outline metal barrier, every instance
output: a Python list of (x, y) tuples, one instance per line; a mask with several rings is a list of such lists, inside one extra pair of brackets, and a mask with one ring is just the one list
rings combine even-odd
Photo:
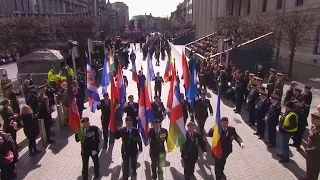
[[(44, 80), (48, 78), (48, 74), (46, 73), (35, 73), (33, 74), (32, 72), (32, 79), (34, 83), (36, 86), (43, 85)], [(22, 81), (23, 79), (22, 84), (23, 82), (27, 77), (27, 75), (30, 73), (18, 73), (17, 76), (18, 79), (22, 79)]]
[[(20, 78), (13, 78), (11, 79), (10, 79), (13, 86), (14, 93), (15, 92), (19, 93), (22, 92), (22, 87), (21, 85), (23, 84), (23, 80)], [(0, 95), (3, 95), (2, 88), (0, 88)]]
[(40, 138), (41, 138), (40, 140), (43, 147), (46, 147), (48, 142), (47, 141), (47, 136), (46, 132), (45, 127), (44, 119), (39, 119), (39, 126)]
[(57, 119), (58, 117), (57, 121), (58, 125), (58, 129), (60, 130), (60, 127), (63, 126), (64, 126), (64, 118), (63, 109), (61, 104), (57, 104), (56, 106), (57, 110)]

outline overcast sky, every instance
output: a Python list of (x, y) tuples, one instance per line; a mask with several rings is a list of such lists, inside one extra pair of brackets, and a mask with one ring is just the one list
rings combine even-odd
[(129, 8), (129, 18), (131, 19), (132, 16), (139, 15), (144, 15), (145, 13), (149, 14), (152, 13), (152, 16), (157, 17), (163, 17), (170, 16), (171, 12), (176, 11), (176, 6), (180, 3), (184, 1), (182, 0), (110, 0), (111, 3), (116, 2), (123, 2), (127, 4)]

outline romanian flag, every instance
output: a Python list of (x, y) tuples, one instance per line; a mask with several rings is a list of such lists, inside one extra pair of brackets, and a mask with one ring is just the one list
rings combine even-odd
[(170, 78), (170, 61), (168, 60), (166, 64), (166, 66), (164, 74), (164, 81), (165, 83), (169, 82)]
[(115, 133), (117, 129), (116, 116), (116, 109), (117, 111), (116, 107), (118, 106), (118, 94), (117, 89), (115, 85), (114, 78), (111, 78), (111, 82), (110, 99), (111, 103), (110, 110), (111, 111), (110, 116), (110, 120), (109, 127), (112, 133)]
[(69, 125), (70, 127), (74, 133), (77, 133), (80, 141), (83, 142), (85, 137), (84, 136), (84, 131), (80, 122), (80, 117), (78, 109), (76, 102), (76, 100), (73, 93), (72, 82), (72, 77), (68, 75), (67, 78), (67, 82), (68, 88), (67, 86), (68, 102)]
[(184, 87), (186, 90), (189, 89), (190, 85), (190, 73), (188, 65), (186, 56), (185, 55), (184, 51), (182, 51), (182, 61), (183, 75), (184, 83)]
[(174, 69), (173, 73), (172, 80), (174, 87), (172, 95), (173, 95), (172, 100), (173, 98), (172, 104), (172, 108), (170, 116), (170, 119), (169, 132), (167, 145), (169, 153), (170, 152), (184, 144), (186, 141), (186, 132), (184, 120), (183, 118), (182, 103), (180, 92), (179, 78), (176, 74)]
[(222, 132), (221, 121), (220, 106), (221, 100), (220, 89), (218, 92), (217, 108), (216, 111), (216, 123), (214, 125), (213, 130), (212, 147), (212, 151), (215, 157), (219, 159), (221, 158), (222, 154), (221, 140)]

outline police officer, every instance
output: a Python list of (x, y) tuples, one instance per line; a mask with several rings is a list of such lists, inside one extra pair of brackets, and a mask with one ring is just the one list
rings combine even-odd
[(271, 95), (274, 91), (274, 89), (275, 83), (277, 79), (276, 80), (276, 75), (277, 73), (275, 69), (271, 68), (270, 71), (270, 75), (268, 79), (268, 86), (267, 84), (268, 95), (271, 96)]
[(268, 138), (269, 144), (268, 142), (268, 147), (275, 147), (276, 145), (276, 126), (277, 126), (279, 122), (279, 118), (281, 111), (281, 107), (279, 103), (280, 98), (278, 95), (274, 94), (272, 94), (271, 97), (271, 104), (267, 113), (264, 119), (266, 122), (268, 126), (267, 125), (268, 133)]
[(154, 102), (151, 103), (153, 104), (151, 104), (155, 120), (156, 119), (160, 119), (158, 120), (163, 121), (164, 117), (164, 114), (166, 110), (164, 106), (163, 102), (160, 101), (160, 97), (157, 95), (155, 95), (154, 98)]
[(289, 102), (293, 96), (294, 92), (294, 90), (298, 84), (296, 83), (298, 82), (292, 81), (291, 84), (290, 88), (286, 91), (285, 99), (284, 100), (284, 104), (287, 102)]
[[(227, 157), (232, 153), (232, 144), (233, 140), (237, 140), (235, 141), (242, 147), (240, 148), (244, 148), (244, 145), (242, 140), (238, 134), (237, 133), (234, 127), (228, 126), (229, 122), (227, 117), (223, 117), (222, 119), (221, 117), (222, 136), (220, 137), (221, 139), (222, 154), (221, 157), (219, 157), (214, 154), (213, 155), (213, 156), (215, 160), (215, 172), (216, 180), (221, 180), (221, 179), (226, 177), (223, 171), (224, 171), (224, 165), (225, 167)], [(210, 129), (208, 135), (209, 137), (213, 137), (213, 129)]]
[(110, 101), (108, 93), (107, 92), (103, 94), (103, 98), (104, 99), (100, 100), (100, 104), (97, 106), (97, 110), (101, 110), (101, 122), (103, 134), (104, 143), (103, 147), (106, 148), (107, 148), (108, 144), (109, 134), (108, 136), (108, 131), (110, 119), (111, 107), (111, 101)]
[(138, 103), (137, 103), (133, 101), (134, 99), (133, 95), (129, 95), (128, 98), (129, 102), (126, 103), (124, 108), (124, 112), (127, 113), (127, 117), (131, 117), (131, 118), (133, 122), (133, 127), (138, 128), (138, 111), (139, 107)]
[(204, 92), (201, 93), (201, 97), (200, 99), (196, 99), (195, 104), (195, 115), (198, 125), (199, 129), (199, 133), (204, 134), (204, 127), (206, 120), (208, 117), (208, 110), (209, 108), (210, 115), (213, 116), (213, 110), (210, 102), (209, 99), (206, 99), (206, 93)]
[(154, 92), (155, 90), (155, 95), (159, 95), (160, 99), (161, 97), (162, 86), (164, 83), (164, 81), (162, 77), (161, 77), (159, 72), (156, 73), (155, 81)]
[(125, 122), (125, 127), (118, 129), (115, 134), (115, 138), (117, 139), (121, 138), (122, 140), (121, 152), (123, 161), (123, 165), (122, 169), (123, 173), (123, 180), (128, 180), (129, 176), (129, 162), (131, 161), (132, 176), (136, 176), (137, 174), (136, 170), (137, 168), (137, 163), (138, 153), (142, 153), (142, 144), (139, 132), (140, 131), (131, 124), (133, 124), (132, 119), (131, 117), (126, 117)]
[(301, 96), (298, 100), (296, 104), (294, 109), (298, 116), (298, 127), (297, 131), (293, 134), (293, 139), (294, 143), (289, 145), (297, 148), (298, 152), (299, 151), (301, 150), (300, 146), (302, 141), (303, 135), (307, 126), (308, 126), (308, 122), (307, 117), (308, 119), (310, 107), (305, 103), (305, 101), (304, 97)]
[(311, 91), (312, 87), (308, 85), (305, 85), (304, 90), (302, 94), (303, 95), (305, 99), (305, 103), (310, 107), (311, 106), (312, 98), (312, 93)]
[(185, 180), (190, 180), (190, 179), (195, 176), (193, 175), (196, 161), (197, 161), (199, 154), (199, 145), (203, 152), (203, 155), (206, 156), (206, 145), (203, 139), (203, 136), (195, 131), (195, 125), (193, 122), (189, 122), (187, 126), (188, 127), (186, 135), (186, 140), (185, 144), (181, 147), (181, 155), (184, 165), (184, 174)]
[(264, 121), (265, 116), (269, 109), (270, 103), (267, 97), (268, 95), (268, 93), (266, 92), (260, 91), (260, 99), (258, 103), (256, 104), (255, 109), (256, 118), (257, 124), (257, 129), (256, 133), (253, 133), (259, 137), (259, 139), (263, 139), (264, 138), (265, 130), (265, 119)]
[(188, 113), (190, 113), (191, 119), (191, 121), (195, 121), (193, 119), (193, 115), (192, 111), (193, 113), (190, 103), (189, 104), (188, 100), (184, 99), (184, 95), (182, 92), (181, 95), (182, 107), (183, 113), (184, 123), (186, 124), (188, 117)]
[(311, 123), (312, 123), (308, 139), (308, 141), (306, 149), (305, 148), (307, 155), (306, 162), (307, 166), (306, 173), (306, 177), (301, 179), (304, 180), (318, 180), (319, 176), (320, 163), (319, 159), (320, 155), (319, 153), (320, 149), (320, 113), (318, 112), (314, 112), (316, 113), (311, 114)]
[(164, 167), (166, 154), (164, 142), (167, 141), (168, 136), (168, 132), (165, 128), (161, 128), (161, 122), (158, 118), (153, 121), (153, 128), (150, 129), (148, 135), (150, 143), (150, 154), (151, 160), (152, 180), (156, 180), (159, 174), (159, 178), (163, 178), (163, 172), (162, 168)]
[(85, 117), (80, 120), (84, 129), (84, 135), (82, 134), (76, 134), (75, 136), (76, 142), (81, 142), (81, 146), (82, 164), (83, 162), (82, 171), (82, 176), (83, 180), (88, 180), (88, 169), (89, 157), (91, 157), (93, 161), (94, 165), (94, 179), (99, 178), (100, 174), (99, 173), (99, 160), (98, 155), (99, 153), (100, 135), (98, 126), (90, 125), (89, 118)]
[(252, 84), (250, 88), (251, 90), (248, 96), (247, 100), (249, 115), (249, 124), (250, 126), (254, 126), (255, 124), (255, 104), (256, 102), (259, 97), (259, 92), (257, 90), (257, 84)]
[(277, 76), (277, 79), (275, 83), (275, 89), (273, 93), (278, 95), (280, 98), (281, 100), (283, 93), (283, 89), (284, 85), (283, 74), (281, 73), (277, 73), (276, 78)]

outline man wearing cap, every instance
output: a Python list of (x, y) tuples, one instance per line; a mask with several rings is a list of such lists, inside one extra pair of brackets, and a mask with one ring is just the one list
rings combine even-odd
[(320, 162), (319, 160), (320, 156), (319, 152), (320, 152), (320, 112), (316, 112), (311, 114), (311, 123), (312, 123), (308, 139), (308, 141), (306, 149), (305, 149), (307, 154), (306, 161), (307, 166), (306, 171), (306, 177), (301, 179), (304, 180), (318, 180), (319, 176)]
[(0, 114), (3, 120), (3, 129), (6, 133), (10, 134), (12, 138), (16, 145), (17, 145), (16, 139), (17, 137), (17, 126), (16, 119), (18, 118), (18, 114), (15, 114), (10, 107), (10, 100), (9, 100), (6, 98), (0, 102), (0, 105), (2, 105), (2, 107), (0, 110)]
[(76, 143), (77, 142), (81, 141), (81, 145), (82, 165), (82, 176), (83, 180), (88, 180), (88, 169), (89, 157), (91, 157), (93, 161), (94, 165), (94, 177), (95, 179), (99, 177), (99, 169), (100, 171), (99, 163), (99, 159), (98, 154), (99, 154), (100, 134), (98, 126), (90, 125), (89, 118), (85, 117), (81, 119), (82, 126), (84, 130), (84, 137), (80, 134), (75, 134)]
[(268, 86), (267, 84), (268, 95), (271, 96), (271, 95), (274, 91), (274, 88), (276, 80), (276, 75), (277, 73), (275, 69), (271, 68), (270, 71), (270, 75), (268, 79)]
[(290, 101), (295, 102), (293, 103), (297, 103), (299, 98), (302, 97), (301, 93), (302, 91), (303, 90), (297, 87), (294, 89), (294, 93)]
[[(234, 139), (241, 147), (242, 148), (244, 148), (244, 144), (242, 140), (238, 134), (237, 133), (235, 128), (230, 126), (229, 125), (228, 118), (226, 117), (222, 117), (221, 120), (221, 124), (222, 134), (220, 138), (221, 143), (222, 153), (221, 157), (217, 157), (214, 153), (213, 156), (215, 160), (215, 172), (216, 180), (219, 180), (226, 179), (226, 177), (223, 171), (225, 166), (227, 157), (232, 153), (232, 143)], [(213, 137), (214, 131), (213, 133), (213, 128), (211, 128), (208, 134), (209, 137)]]
[(206, 99), (206, 93), (202, 91), (200, 99), (196, 99), (195, 104), (195, 117), (197, 121), (199, 130), (199, 134), (200, 132), (203, 136), (204, 134), (204, 126), (206, 121), (208, 117), (208, 109), (209, 111), (211, 116), (213, 116), (213, 110), (210, 102), (209, 99)]
[(279, 126), (279, 132), (281, 133), (282, 145), (282, 154), (277, 154), (282, 158), (278, 161), (281, 163), (285, 163), (289, 161), (289, 141), (293, 134), (297, 131), (298, 127), (298, 116), (294, 111), (294, 103), (292, 102), (288, 102), (285, 104), (285, 108), (286, 110), (284, 114), (280, 119)]
[(104, 142), (103, 147), (106, 149), (108, 145), (109, 134), (108, 131), (110, 119), (111, 107), (111, 102), (109, 98), (109, 96), (107, 92), (106, 91), (103, 95), (103, 99), (99, 101), (101, 102), (100, 103), (97, 107), (97, 110), (101, 110), (101, 121), (103, 137)]
[(38, 113), (38, 104), (39, 104), (37, 96), (37, 91), (34, 85), (31, 85), (27, 88), (29, 89), (28, 98), (27, 97), (28, 101), (28, 104), (31, 108), (34, 113)]
[(249, 73), (249, 79), (250, 79), (247, 87), (247, 91), (249, 91), (250, 92), (252, 84), (256, 84), (255, 81), (254, 76), (255, 78), (255, 74)]
[(309, 106), (311, 106), (312, 98), (312, 93), (311, 91), (312, 87), (308, 85), (305, 85), (304, 90), (302, 94), (305, 99), (305, 103)]
[(194, 172), (195, 164), (198, 158), (199, 154), (199, 145), (205, 156), (206, 156), (207, 149), (206, 151), (206, 145), (203, 139), (203, 136), (195, 131), (195, 125), (193, 122), (189, 122), (187, 126), (188, 128), (186, 134), (186, 140), (185, 144), (181, 147), (181, 155), (184, 165), (184, 174), (185, 180), (192, 180), (190, 179), (195, 176), (193, 174)]
[(308, 119), (310, 107), (305, 103), (305, 100), (303, 96), (299, 97), (298, 101), (295, 105), (294, 109), (298, 116), (298, 127), (297, 131), (293, 134), (293, 144), (289, 144), (289, 145), (297, 148), (297, 152), (301, 150), (300, 146), (302, 141), (303, 135), (307, 126), (308, 126)]
[(162, 178), (163, 180), (163, 172), (162, 168), (164, 167), (166, 156), (166, 152), (164, 142), (167, 142), (168, 135), (168, 131), (164, 128), (161, 128), (161, 122), (158, 118), (153, 121), (153, 126), (149, 131), (148, 135), (150, 143), (150, 153), (151, 161), (152, 179), (155, 180), (159, 177), (159, 179)]
[(283, 93), (283, 89), (284, 85), (283, 74), (281, 73), (277, 73), (277, 79), (275, 83), (275, 89), (273, 93), (273, 94), (277, 94), (280, 98), (281, 100)]
[(125, 122), (126, 126), (122, 128), (119, 129), (115, 134), (115, 138), (117, 139), (122, 138), (122, 142), (121, 151), (123, 161), (123, 165), (122, 169), (123, 173), (123, 180), (128, 180), (129, 176), (129, 163), (131, 160), (131, 165), (132, 175), (135, 176), (137, 175), (136, 168), (137, 170), (137, 163), (138, 153), (142, 153), (142, 143), (138, 129), (133, 127), (132, 124), (132, 120), (130, 117), (126, 117)]
[(249, 125), (251, 126), (255, 125), (255, 104), (257, 100), (259, 97), (259, 92), (257, 90), (257, 86), (256, 84), (252, 84), (250, 88), (251, 90), (247, 98), (248, 109), (249, 113)]
[(165, 108), (163, 102), (160, 101), (160, 97), (157, 95), (155, 95), (154, 98), (154, 102), (151, 103), (153, 104), (151, 104), (155, 120), (156, 119), (160, 119), (158, 120), (163, 121), (166, 109)]
[(13, 91), (13, 87), (11, 83), (10, 83), (11, 85), (9, 86), (7, 91), (6, 94), (7, 99), (10, 101), (10, 105), (12, 109), (13, 112), (18, 115), (18, 118), (16, 119), (19, 127), (22, 127), (20, 120), (20, 103), (17, 97), (18, 96), (22, 94), (20, 93), (18, 93)]
[(269, 109), (270, 103), (267, 97), (268, 96), (267, 92), (260, 91), (260, 99), (258, 103), (256, 104), (255, 108), (256, 118), (257, 126), (257, 130), (254, 134), (258, 136), (260, 140), (264, 138), (265, 130), (265, 119), (266, 113), (267, 113)]
[(129, 95), (128, 98), (129, 102), (127, 102), (125, 103), (124, 112), (127, 113), (127, 116), (132, 118), (133, 123), (133, 127), (138, 128), (138, 114), (139, 104), (133, 101), (134, 99), (133, 95)]
[(281, 107), (279, 103), (280, 98), (278, 95), (274, 94), (272, 94), (271, 97), (271, 104), (267, 113), (264, 119), (266, 122), (268, 126), (267, 125), (268, 133), (268, 138), (269, 144), (268, 142), (268, 147), (276, 147), (276, 126), (277, 126), (279, 122), (279, 118), (281, 111)]
[(293, 96), (294, 92), (294, 90), (298, 84), (296, 83), (298, 82), (292, 81), (291, 84), (290, 88), (286, 91), (285, 99), (284, 100), (284, 104), (287, 102), (289, 102)]
[(159, 95), (160, 99), (161, 97), (162, 86), (164, 83), (164, 81), (162, 77), (161, 77), (159, 72), (156, 73), (155, 81), (154, 92), (155, 90), (155, 95)]

